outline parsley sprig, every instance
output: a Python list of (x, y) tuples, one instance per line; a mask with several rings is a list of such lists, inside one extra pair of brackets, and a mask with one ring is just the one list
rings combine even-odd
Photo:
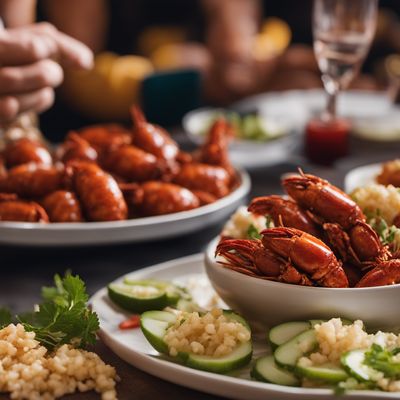
[[(84, 283), (79, 277), (67, 273), (63, 279), (57, 274), (54, 278), (55, 287), (43, 287), (42, 292), (43, 302), (37, 306), (37, 311), (21, 314), (16, 317), (17, 321), (23, 324), (25, 330), (35, 332), (36, 339), (43, 345), (51, 351), (55, 348), (64, 344), (71, 344), (75, 347), (84, 347), (95, 343), (96, 337), (96, 333), (99, 328), (99, 322), (97, 314), (91, 311), (87, 306), (88, 296)], [(8, 310), (0, 309), (0, 328), (6, 326), (12, 322), (11, 314)]]

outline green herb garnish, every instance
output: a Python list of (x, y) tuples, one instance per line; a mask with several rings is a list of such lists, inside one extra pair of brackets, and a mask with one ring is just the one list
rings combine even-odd
[(373, 344), (368, 352), (365, 353), (365, 364), (379, 371), (383, 372), (386, 377), (395, 378), (400, 378), (400, 362), (394, 361), (394, 356), (398, 353), (398, 349), (394, 349), (393, 351), (388, 350), (377, 344)]
[(12, 323), (12, 317), (11, 312), (7, 309), (3, 308), (0, 308), (0, 329), (3, 328), (11, 323)]
[(249, 239), (253, 239), (253, 240), (257, 239), (261, 239), (262, 236), (261, 235), (258, 231), (254, 224), (251, 224), (248, 228), (247, 232), (247, 236)]
[[(99, 322), (97, 314), (93, 312), (87, 307), (88, 295), (83, 281), (77, 276), (67, 273), (63, 279), (58, 275), (54, 276), (55, 287), (43, 287), (42, 292), (43, 301), (38, 306), (37, 311), (25, 313), (18, 315), (16, 319), (24, 326), (25, 330), (35, 332), (36, 339), (44, 346), (51, 350), (64, 344), (71, 344), (75, 347), (86, 347), (87, 345), (94, 344), (96, 339), (96, 333), (99, 328)], [(9, 311), (0, 309), (0, 327), (3, 327), (12, 322), (11, 314)]]

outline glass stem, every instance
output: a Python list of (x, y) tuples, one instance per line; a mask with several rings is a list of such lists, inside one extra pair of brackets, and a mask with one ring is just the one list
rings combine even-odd
[(328, 96), (327, 105), (323, 117), (324, 120), (330, 121), (336, 118), (337, 112), (337, 96), (340, 88), (339, 84), (336, 80), (329, 76), (323, 74), (322, 79), (323, 83)]
[(336, 118), (337, 110), (337, 96), (338, 92), (337, 91), (333, 91), (335, 92), (328, 93), (328, 97), (326, 109), (326, 119), (331, 120), (335, 119)]

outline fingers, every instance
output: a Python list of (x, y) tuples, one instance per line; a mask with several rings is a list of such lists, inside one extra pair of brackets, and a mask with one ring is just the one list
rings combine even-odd
[(32, 92), (14, 96), (6, 96), (0, 97), (0, 121), (5, 122), (13, 120), (17, 115), (25, 111), (41, 112), (50, 107), (54, 100), (54, 93), (52, 89), (48, 88), (43, 88)]
[(75, 67), (89, 69), (93, 66), (93, 53), (87, 46), (75, 39), (61, 32), (49, 23), (45, 22), (31, 25), (32, 31), (43, 37), (51, 37), (55, 42), (57, 46), (57, 57), (61, 64), (68, 67)]
[(50, 24), (45, 23), (41, 23), (22, 28), (6, 30), (0, 32), (0, 59), (1, 65), (12, 66), (33, 63), (45, 59), (50, 58), (58, 60), (62, 65), (82, 68), (91, 68), (93, 61), (93, 56), (91, 51), (86, 46), (74, 39), (60, 32)]
[(37, 90), (46, 87), (55, 87), (62, 83), (63, 77), (63, 71), (59, 64), (51, 60), (42, 60), (32, 64), (18, 67), (6, 67), (0, 68), (0, 94), (20, 94)]

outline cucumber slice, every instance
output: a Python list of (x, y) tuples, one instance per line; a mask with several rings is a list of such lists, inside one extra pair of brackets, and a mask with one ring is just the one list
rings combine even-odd
[(356, 350), (350, 351), (341, 356), (341, 362), (345, 369), (354, 377), (358, 380), (364, 382), (368, 382), (377, 380), (377, 375), (382, 373), (365, 364), (364, 365), (365, 353), (369, 350), (366, 349), (362, 350)]
[(300, 375), (300, 376), (308, 378), (331, 383), (335, 383), (340, 382), (346, 380), (349, 376), (344, 369), (338, 367), (330, 364), (326, 364), (319, 366), (303, 367), (299, 365), (296, 366), (295, 369), (296, 374)]
[(264, 382), (272, 383), (280, 385), (289, 386), (300, 386), (300, 380), (291, 372), (279, 367), (276, 363), (273, 355), (269, 355), (260, 358), (256, 361), (251, 372), (251, 376), (255, 379)]
[(169, 305), (175, 305), (179, 299), (191, 300), (191, 296), (189, 294), (186, 289), (179, 286), (166, 281), (163, 281), (154, 279), (138, 280), (133, 280), (125, 277), (124, 282), (127, 285), (141, 286), (152, 287), (165, 291), (166, 293)]
[(204, 309), (203, 309), (196, 303), (192, 301), (184, 299), (179, 299), (175, 306), (176, 309), (181, 311), (190, 312), (200, 312), (198, 313), (204, 312)]
[(146, 287), (147, 290), (143, 290), (142, 286), (119, 284), (110, 284), (108, 287), (108, 294), (111, 300), (124, 309), (137, 313), (139, 313), (150, 310), (163, 309), (168, 305), (168, 300), (165, 291), (154, 287)]
[(142, 314), (140, 322), (141, 324), (141, 329), (144, 335), (149, 342), (155, 349), (161, 353), (168, 354), (168, 347), (163, 338), (165, 334), (168, 327), (175, 323), (177, 316), (171, 312), (163, 311), (147, 311)]
[(274, 327), (269, 331), (267, 339), (271, 345), (272, 348), (275, 349), (279, 346), (283, 344), (299, 334), (311, 328), (310, 322), (304, 321), (297, 321), (295, 322), (289, 322), (278, 325)]
[(316, 334), (314, 329), (310, 329), (306, 331), (301, 333), (293, 338), (287, 342), (281, 345), (276, 349), (274, 354), (275, 360), (278, 365), (285, 367), (289, 369), (295, 369), (298, 359), (304, 355), (310, 352), (317, 347), (318, 343), (316, 338)]
[[(251, 360), (252, 352), (252, 346), (251, 341), (239, 345), (228, 355), (220, 357), (215, 357), (198, 355), (191, 353), (180, 352), (174, 359), (178, 360), (188, 366), (193, 368), (216, 373), (225, 373), (245, 365)], [(164, 337), (167, 330), (176, 320), (176, 315), (166, 311), (149, 311), (142, 314), (141, 319), (141, 328), (144, 335), (151, 345), (159, 352), (169, 355), (168, 345), (164, 341)], [(246, 321), (241, 317), (230, 311), (224, 311), (224, 314), (233, 320), (239, 321), (249, 329)]]
[(228, 372), (246, 365), (250, 362), (252, 355), (252, 345), (250, 341), (239, 345), (230, 353), (228, 355), (216, 358), (209, 356), (202, 356), (189, 353), (186, 361), (186, 365), (193, 368), (216, 373), (226, 373)]

